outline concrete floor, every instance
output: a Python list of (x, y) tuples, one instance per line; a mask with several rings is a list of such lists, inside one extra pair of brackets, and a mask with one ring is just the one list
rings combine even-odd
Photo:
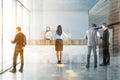
[[(24, 68), (24, 72), (22, 73), (18, 72), (14, 74), (9, 72), (8, 70), (5, 74), (0, 75), (0, 80), (120, 80), (120, 56), (118, 55), (111, 55), (111, 62), (109, 66), (105, 66), (103, 67), (99, 66), (95, 69), (94, 70), (94, 66), (92, 62), (91, 61), (90, 68), (88, 69), (86, 69), (85, 64), (87, 63), (64, 63), (63, 61), (63, 64), (59, 64), (59, 65), (55, 63), (50, 63), (50, 62), (48, 63), (44, 62), (46, 63), (41, 63), (37, 58), (37, 61), (34, 57), (34, 49), (33, 51), (26, 51), (25, 53), (27, 52), (27, 54), (25, 54), (25, 62)], [(33, 47), (29, 47), (26, 49), (33, 49)], [(17, 69), (19, 69), (20, 64), (19, 66), (18, 64)], [(76, 47), (79, 49), (79, 46)], [(30, 58), (32, 58), (31, 60), (30, 62)], [(73, 49), (72, 46), (71, 49)], [(37, 57), (38, 55), (37, 55), (35, 54)], [(26, 57), (26, 56), (30, 56), (28, 57)], [(40, 55), (39, 53), (39, 57)], [(32, 57), (33, 56), (33, 59)]]

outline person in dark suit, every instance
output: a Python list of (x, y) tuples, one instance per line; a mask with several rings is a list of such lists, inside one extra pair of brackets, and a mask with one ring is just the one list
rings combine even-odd
[(19, 71), (19, 72), (23, 72), (24, 58), (23, 54), (24, 48), (26, 44), (26, 37), (21, 31), (21, 27), (16, 27), (16, 31), (17, 33), (13, 41), (10, 42), (12, 43), (16, 43), (15, 48), (13, 59), (13, 69), (9, 71), (11, 72), (14, 73), (16, 72), (16, 70), (17, 58), (19, 53), (20, 53), (21, 65)]
[(101, 66), (105, 66), (110, 64), (110, 59), (109, 46), (109, 34), (108, 27), (106, 23), (103, 23), (102, 27), (104, 30), (102, 39), (103, 53), (103, 63), (99, 65)]

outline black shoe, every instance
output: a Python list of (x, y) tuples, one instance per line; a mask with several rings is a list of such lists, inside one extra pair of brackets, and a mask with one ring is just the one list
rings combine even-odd
[(107, 63), (107, 65), (110, 65), (110, 63)]
[(15, 73), (16, 73), (16, 70), (13, 69), (8, 72)]
[(23, 72), (23, 70), (21, 69), (19, 69), (19, 72)]
[(60, 59), (59, 64), (61, 64), (61, 60)]
[(58, 61), (58, 64), (61, 64), (61, 61)]
[(97, 65), (95, 63), (94, 68), (97, 68)]
[(87, 63), (86, 68), (89, 68), (89, 65)]
[(98, 66), (107, 66), (105, 64), (101, 64)]

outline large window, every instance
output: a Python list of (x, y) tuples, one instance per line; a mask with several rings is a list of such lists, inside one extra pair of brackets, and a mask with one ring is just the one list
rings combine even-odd
[(21, 4), (17, 2), (17, 25), (22, 27), (23, 25), (23, 8)]
[[(16, 30), (15, 31), (16, 26), (21, 26), (22, 28), (23, 34), (24, 32), (28, 39), (29, 35), (29, 10), (26, 8), (25, 8), (23, 4), (19, 2), (16, 1), (18, 0), (0, 0), (0, 72), (4, 71), (5, 70), (11, 66), (12, 66), (13, 57), (14, 51), (14, 46), (15, 45), (11, 44), (11, 40), (13, 40), (15, 36)], [(19, 59), (18, 60), (19, 62)]]
[(2, 0), (0, 0), (0, 73), (2, 69)]
[(12, 60), (13, 50), (13, 45), (11, 44), (12, 34), (14, 30), (13, 29), (13, 15), (12, 10), (13, 12), (12, 1), (14, 0), (3, 0), (3, 44), (2, 42), (3, 46), (3, 57), (2, 55), (3, 59), (3, 69), (5, 69), (9, 66), (11, 65), (13, 58)]
[(29, 11), (26, 7), (22, 6), (22, 4), (18, 2), (17, 3), (17, 25), (22, 27), (22, 30), (25, 35), (26, 35), (27, 39), (29, 39)]

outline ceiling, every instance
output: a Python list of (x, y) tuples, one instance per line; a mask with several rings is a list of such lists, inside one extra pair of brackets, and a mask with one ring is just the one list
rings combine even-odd
[(41, 10), (42, 9), (44, 11), (75, 11), (88, 10), (92, 8), (99, 0), (33, 0), (33, 9)]

